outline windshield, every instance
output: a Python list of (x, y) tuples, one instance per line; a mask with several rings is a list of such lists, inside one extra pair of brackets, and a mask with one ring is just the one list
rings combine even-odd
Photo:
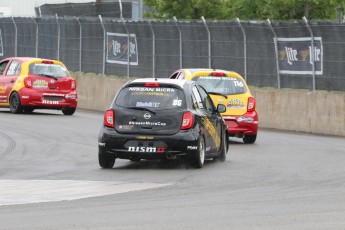
[(222, 77), (216, 76), (218, 77), (210, 76), (199, 76), (192, 79), (202, 85), (208, 92), (212, 92), (224, 94), (225, 95), (242, 94), (246, 92), (246, 88), (245, 83), (241, 79), (233, 77)]
[(122, 89), (116, 99), (115, 103), (116, 105), (133, 109), (134, 108), (148, 108), (151, 110), (172, 109), (181, 108), (186, 108), (184, 93), (180, 89), (169, 87), (127, 87)]
[(59, 78), (68, 76), (68, 73), (65, 67), (55, 64), (36, 63), (32, 63), (34, 64), (30, 64), (29, 71), (29, 73), (34, 75), (41, 76), (48, 76), (56, 78)]

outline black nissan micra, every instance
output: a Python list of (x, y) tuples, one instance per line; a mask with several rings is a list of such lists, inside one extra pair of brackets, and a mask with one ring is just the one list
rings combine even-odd
[(99, 165), (103, 168), (113, 168), (116, 158), (138, 161), (142, 159), (151, 160), (165, 159), (170, 160), (182, 157), (187, 158), (195, 168), (202, 168), (206, 159), (217, 159), (221, 161), (225, 161), (228, 148), (227, 126), (220, 114), (226, 110), (225, 106), (220, 103), (216, 109), (206, 90), (197, 83), (192, 81), (165, 79), (150, 79), (146, 78), (131, 81), (125, 84), (116, 95), (109, 109), (104, 113), (104, 123), (100, 131), (98, 140), (99, 154)]

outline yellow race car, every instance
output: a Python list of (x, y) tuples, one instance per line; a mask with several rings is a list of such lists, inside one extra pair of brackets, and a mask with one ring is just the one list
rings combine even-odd
[(215, 105), (222, 104), (226, 106), (226, 112), (222, 113), (222, 116), (228, 127), (228, 132), (229, 136), (235, 136), (233, 137), (243, 138), (244, 143), (253, 143), (256, 141), (258, 129), (258, 114), (256, 110), (256, 101), (249, 89), (244, 79), (236, 72), (216, 69), (203, 69), (199, 68), (191, 69), (180, 69), (171, 74), (169, 78), (173, 79), (188, 80), (196, 81), (206, 89), (210, 95)]

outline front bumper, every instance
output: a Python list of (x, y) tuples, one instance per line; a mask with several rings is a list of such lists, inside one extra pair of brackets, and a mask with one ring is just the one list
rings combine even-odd
[(114, 156), (115, 158), (128, 159), (148, 159), (152, 160), (159, 159), (174, 159), (180, 157), (191, 157), (198, 152), (198, 144), (199, 134), (193, 131), (194, 130), (182, 131), (182, 130), (175, 134), (171, 135), (146, 135), (124, 134), (120, 134), (114, 129), (103, 126), (100, 132), (98, 142), (99, 154), (105, 154)]
[(257, 112), (253, 111), (255, 112), (248, 112), (243, 115), (239, 116), (222, 116), (225, 121), (228, 127), (228, 132), (229, 136), (235, 136), (252, 135), (256, 135), (258, 130), (258, 116)]

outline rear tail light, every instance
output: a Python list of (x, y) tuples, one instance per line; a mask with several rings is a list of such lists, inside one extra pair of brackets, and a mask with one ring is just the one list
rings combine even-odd
[(40, 63), (47, 64), (54, 64), (54, 62), (50, 60), (42, 60), (42, 62)]
[(108, 127), (113, 128), (115, 127), (115, 112), (112, 110), (107, 110), (104, 115), (104, 125)]
[(256, 101), (253, 97), (249, 97), (248, 99), (248, 103), (247, 110), (248, 112), (252, 112), (255, 111), (256, 105)]
[(194, 124), (194, 117), (192, 113), (190, 112), (184, 112), (182, 120), (181, 130), (186, 130), (192, 128)]
[(31, 88), (32, 86), (32, 79), (30, 77), (26, 77), (24, 80), (24, 84), (26, 88)]
[(221, 72), (213, 72), (212, 71), (211, 76), (225, 76), (225, 73)]
[(159, 83), (157, 82), (146, 82), (145, 85), (147, 87), (159, 87)]
[(73, 80), (71, 82), (71, 89), (74, 90), (76, 89), (76, 82), (77, 81)]

